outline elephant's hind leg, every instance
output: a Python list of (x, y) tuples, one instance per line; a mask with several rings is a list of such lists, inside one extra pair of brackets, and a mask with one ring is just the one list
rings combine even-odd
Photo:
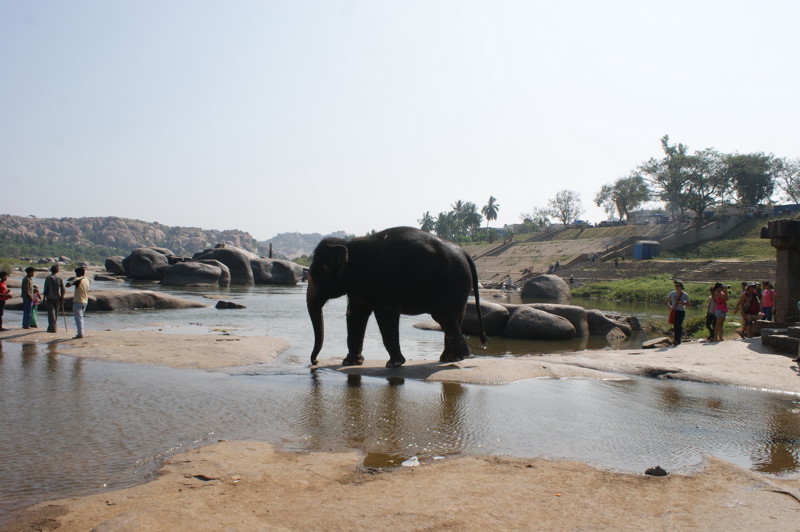
[(402, 366), (407, 361), (401, 352), (399, 340), (399, 313), (388, 311), (379, 311), (375, 310), (375, 315), (382, 337), (384, 345), (390, 355), (390, 359), (385, 366), (389, 368)]
[(440, 362), (455, 362), (463, 360), (471, 355), (470, 350), (465, 337), (462, 333), (459, 321), (455, 318), (439, 318), (433, 316), (435, 320), (439, 323), (445, 335), (444, 345), (444, 349), (440, 357)]

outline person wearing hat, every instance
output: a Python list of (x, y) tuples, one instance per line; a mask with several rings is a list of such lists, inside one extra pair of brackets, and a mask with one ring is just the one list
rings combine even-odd
[(683, 291), (684, 285), (679, 281), (674, 281), (675, 290), (670, 293), (666, 301), (671, 313), (674, 311), (673, 334), (674, 334), (673, 345), (680, 345), (682, 337), (682, 327), (685, 317), (685, 306), (689, 301), (688, 295)]
[(23, 279), (21, 285), (23, 308), (22, 329), (29, 329), (31, 325), (31, 317), (33, 305), (33, 299), (34, 295), (33, 288), (33, 278), (35, 271), (35, 267), (30, 266), (25, 269), (26, 275)]
[(58, 264), (54, 264), (50, 269), (51, 274), (45, 279), (43, 295), (48, 315), (48, 325), (47, 332), (52, 333), (57, 333), (57, 326), (58, 310), (63, 307), (63, 303), (65, 295), (65, 288), (63, 279), (57, 276), (60, 269)]

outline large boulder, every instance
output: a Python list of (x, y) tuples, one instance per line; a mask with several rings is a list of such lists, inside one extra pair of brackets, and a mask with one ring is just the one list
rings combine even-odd
[(575, 327), (565, 318), (527, 306), (521, 306), (515, 310), (509, 319), (502, 335), (514, 338), (527, 339), (554, 340), (568, 340), (576, 337)]
[(169, 259), (173, 254), (163, 248), (138, 248), (133, 250), (129, 256), (123, 259), (122, 264), (127, 276), (133, 279), (140, 280), (161, 280), (164, 272), (170, 265)]
[(258, 255), (234, 246), (226, 245), (221, 245), (214, 248), (205, 250), (201, 252), (194, 254), (192, 258), (193, 261), (204, 260), (216, 260), (227, 266), (230, 272), (231, 279), (230, 281), (231, 285), (251, 285), (255, 284), (254, 277), (250, 262), (255, 259), (259, 259)]
[(575, 328), (577, 337), (589, 336), (590, 333), (587, 321), (587, 311), (582, 307), (574, 305), (569, 305), (545, 303), (536, 303), (528, 305), (533, 308), (557, 315), (567, 319)]
[(105, 261), (105, 268), (107, 272), (116, 275), (126, 275), (125, 269), (123, 265), (124, 257), (120, 256), (114, 256), (108, 257)]
[(226, 287), (230, 285), (231, 277), (229, 268), (224, 264), (216, 260), (208, 259), (197, 261), (179, 262), (169, 267), (164, 273), (161, 284), (167, 286), (220, 287)]
[[(501, 305), (489, 302), (480, 301), (480, 310), (484, 325), (484, 329), (487, 335), (492, 336), (497, 336), (502, 334), (510, 317), (509, 311)], [(462, 333), (476, 335), (480, 334), (480, 330), (477, 311), (473, 301), (468, 301), (462, 323)]]
[[(181, 309), (206, 307), (207, 305), (183, 298), (160, 292), (145, 290), (90, 290), (89, 299), (87, 309), (100, 311), (154, 309)], [(16, 298), (7, 302), (5, 308), (11, 310), (22, 310), (22, 298)], [(65, 298), (64, 305), (67, 312), (72, 311), (73, 296), (70, 289)]]
[(293, 262), (285, 260), (260, 258), (250, 260), (250, 265), (252, 270), (255, 284), (295, 285), (303, 279), (303, 267)]
[(562, 279), (555, 275), (543, 274), (527, 281), (523, 287), (521, 294), (523, 298), (559, 300), (563, 301), (570, 299), (571, 295), (570, 289), (567, 283)]
[(620, 320), (618, 321), (610, 318), (600, 311), (595, 309), (590, 309), (586, 311), (587, 321), (591, 335), (599, 335), (606, 336), (613, 328), (619, 328), (626, 336), (630, 336), (632, 332), (631, 326), (628, 324)]

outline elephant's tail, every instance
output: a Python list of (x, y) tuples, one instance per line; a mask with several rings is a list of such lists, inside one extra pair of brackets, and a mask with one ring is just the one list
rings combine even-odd
[(476, 309), (480, 331), (480, 338), (482, 343), (482, 347), (485, 349), (489, 342), (489, 340), (485, 332), (480, 306), (480, 301), (477, 270), (472, 258), (465, 252), (466, 257), (469, 264), (472, 277), (472, 287), (474, 294)]

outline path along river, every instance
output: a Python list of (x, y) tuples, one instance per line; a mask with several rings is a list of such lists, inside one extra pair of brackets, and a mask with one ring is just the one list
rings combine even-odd
[[(260, 335), (283, 337), (293, 345), (274, 364), (212, 372), (81, 359), (53, 354), (46, 345), (3, 343), (0, 355), (0, 462), (0, 522), (10, 511), (43, 499), (77, 495), (134, 485), (150, 478), (162, 457), (190, 446), (225, 439), (269, 440), (291, 450), (362, 449), (366, 466), (396, 466), (411, 456), (430, 457), (469, 453), (494, 453), (518, 456), (574, 459), (617, 470), (639, 472), (657, 464), (670, 470), (689, 471), (701, 465), (705, 456), (714, 455), (754, 470), (777, 474), (797, 474), (800, 469), (800, 400), (796, 397), (716, 385), (638, 378), (616, 381), (562, 380), (529, 380), (506, 385), (472, 385), (347, 376), (331, 370), (310, 371), (307, 363), (313, 340), (304, 303), (305, 287), (258, 287), (226, 289), (224, 297), (247, 305), (245, 310), (194, 309), (175, 311), (133, 311), (87, 314), (87, 330), (130, 328), (182, 333)], [(411, 327), (428, 316), (401, 319), (402, 348), (408, 359), (436, 359), (442, 347), (441, 334)], [(605, 340), (553, 343), (505, 341), (494, 337), (486, 356), (506, 356), (607, 347)], [(326, 342), (321, 358), (343, 356), (345, 347), (344, 298), (326, 304)], [(375, 323), (371, 320), (364, 346), (367, 359), (387, 359)], [(213, 304), (204, 289), (167, 290), (154, 285), (123, 285), (129, 287), (155, 289)], [(663, 307), (614, 308), (643, 318), (663, 314)], [(120, 284), (96, 282), (93, 289), (120, 289)], [(5, 323), (13, 323), (19, 314), (8, 310)], [(639, 336), (621, 347), (636, 347)]]

